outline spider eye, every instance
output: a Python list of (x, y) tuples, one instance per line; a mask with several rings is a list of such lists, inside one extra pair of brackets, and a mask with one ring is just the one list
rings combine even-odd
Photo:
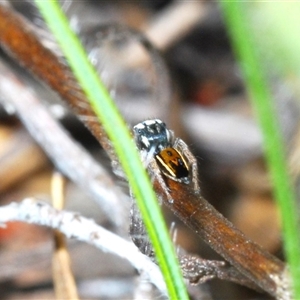
[(175, 180), (183, 180), (189, 177), (189, 169), (187, 164), (184, 158), (183, 157), (176, 149), (172, 148), (167, 148), (165, 149), (164, 149), (155, 156), (155, 158), (162, 173), (171, 178)]

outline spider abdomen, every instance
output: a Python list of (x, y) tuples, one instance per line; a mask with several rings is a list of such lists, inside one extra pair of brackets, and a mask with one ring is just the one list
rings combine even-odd
[(162, 173), (171, 178), (175, 180), (182, 181), (187, 181), (189, 176), (189, 168), (183, 156), (174, 148), (165, 148), (157, 154), (156, 153), (155, 158)]

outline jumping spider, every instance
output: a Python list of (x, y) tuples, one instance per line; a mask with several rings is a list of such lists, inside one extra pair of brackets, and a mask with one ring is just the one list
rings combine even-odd
[(157, 118), (139, 123), (133, 127), (133, 132), (136, 144), (140, 152), (143, 161), (150, 174), (158, 179), (161, 186), (168, 196), (168, 201), (172, 202), (173, 201), (162, 175), (162, 174), (178, 182), (186, 184), (192, 183), (195, 192), (199, 192), (197, 161), (185, 143), (179, 138), (175, 138), (173, 131), (167, 129), (166, 124)]
[[(195, 158), (189, 150), (187, 145), (180, 139), (175, 137), (173, 131), (167, 129), (166, 124), (157, 119), (143, 121), (134, 126), (133, 131), (134, 139), (141, 156), (142, 160), (152, 179), (156, 178), (167, 196), (169, 202), (172, 203), (173, 199), (163, 177), (166, 176), (178, 182), (185, 184), (192, 184), (193, 191), (198, 193), (200, 191), (198, 183), (197, 167), (197, 163)], [(140, 251), (155, 261), (155, 257), (151, 242), (148, 237), (144, 224), (134, 200), (131, 207), (131, 213), (130, 234), (133, 241)]]

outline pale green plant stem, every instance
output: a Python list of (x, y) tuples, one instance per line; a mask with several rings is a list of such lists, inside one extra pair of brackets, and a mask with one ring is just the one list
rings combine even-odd
[(254, 42), (253, 34), (250, 29), (247, 23), (245, 4), (243, 1), (233, 1), (235, 2), (220, 1), (221, 7), (224, 13), (225, 21), (231, 37), (233, 46), (239, 60), (252, 103), (258, 119), (263, 136), (265, 154), (269, 169), (274, 189), (274, 194), (280, 211), (281, 217), (284, 246), (286, 256), (293, 281), (293, 286), (295, 299), (300, 299), (300, 238), (298, 209), (294, 189), (291, 183), (286, 160), (284, 143), (275, 109), (275, 105), (268, 84), (261, 59), (256, 51), (257, 47)]

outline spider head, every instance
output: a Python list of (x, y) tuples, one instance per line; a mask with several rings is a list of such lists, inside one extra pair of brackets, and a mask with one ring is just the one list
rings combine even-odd
[(144, 150), (154, 155), (158, 153), (163, 149), (171, 146), (172, 140), (172, 134), (167, 128), (165, 123), (158, 119), (153, 119), (151, 120), (147, 120), (137, 124), (133, 127), (133, 131), (136, 144), (139, 150)]

